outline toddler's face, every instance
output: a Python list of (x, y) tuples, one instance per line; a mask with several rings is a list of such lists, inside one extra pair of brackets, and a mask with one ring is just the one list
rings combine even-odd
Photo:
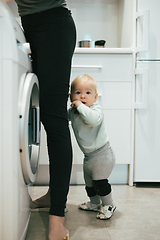
[(72, 102), (75, 101), (79, 100), (80, 101), (85, 105), (89, 107), (93, 105), (94, 102), (96, 102), (98, 96), (98, 92), (97, 94), (96, 89), (94, 83), (92, 81), (80, 80), (82, 81), (78, 81), (75, 85), (74, 89), (71, 94), (71, 100)]

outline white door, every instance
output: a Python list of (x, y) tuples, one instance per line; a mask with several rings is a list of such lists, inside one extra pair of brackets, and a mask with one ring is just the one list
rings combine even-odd
[[(135, 167), (134, 182), (160, 182), (160, 61), (147, 61), (145, 62), (138, 62), (136, 72), (137, 77), (136, 78), (136, 86), (135, 121)], [(148, 71), (148, 77), (146, 76)]]
[(27, 184), (35, 181), (36, 179), (37, 174), (38, 170), (39, 152), (40, 136), (40, 124), (39, 101), (39, 87), (37, 78), (35, 74), (29, 73), (22, 76), (20, 85), (19, 102), (19, 111), (20, 141), (20, 154), (22, 170), (25, 182)]

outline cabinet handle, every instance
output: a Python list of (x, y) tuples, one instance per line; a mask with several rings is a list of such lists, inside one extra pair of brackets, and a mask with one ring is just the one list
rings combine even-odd
[(97, 69), (101, 69), (102, 67), (102, 65), (72, 65), (72, 68), (88, 68)]
[[(134, 106), (134, 109), (146, 109), (147, 107), (147, 99), (148, 95), (147, 97), (148, 91), (147, 92), (148, 88), (148, 69), (135, 69), (135, 76), (138, 75), (142, 75), (142, 81), (141, 90), (139, 87), (141, 94), (140, 92), (141, 96), (141, 102), (137, 102), (135, 99)], [(136, 88), (137, 90), (136, 85), (136, 76), (135, 78), (135, 86), (134, 84), (135, 88), (134, 86), (135, 90), (135, 97), (136, 99), (136, 92), (138, 95)]]
[[(143, 43), (139, 45), (138, 44), (138, 43), (136, 44), (137, 46), (135, 49), (135, 52), (148, 51), (148, 45), (149, 31), (149, 27), (148, 29), (149, 23), (149, 10), (141, 10), (143, 11), (139, 11), (136, 13), (136, 17), (137, 23), (138, 25), (138, 20), (140, 17), (143, 18), (143, 26), (140, 27), (143, 28), (143, 32), (142, 35), (143, 39)], [(137, 36), (139, 36), (140, 32), (136, 31)], [(137, 29), (135, 30), (138, 30), (137, 25), (136, 27)]]

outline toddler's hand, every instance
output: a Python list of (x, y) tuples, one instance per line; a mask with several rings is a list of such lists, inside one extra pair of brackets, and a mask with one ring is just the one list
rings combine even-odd
[(73, 101), (71, 104), (71, 108), (72, 107), (78, 108), (81, 103), (82, 105), (82, 102), (78, 100), (77, 101)]

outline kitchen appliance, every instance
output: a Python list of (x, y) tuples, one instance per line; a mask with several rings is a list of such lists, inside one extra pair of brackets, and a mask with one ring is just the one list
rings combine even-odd
[(106, 42), (105, 40), (99, 40), (95, 41), (95, 47), (104, 47)]
[(93, 45), (91, 40), (82, 40), (84, 41), (79, 41), (78, 43), (80, 48), (81, 47), (85, 47), (89, 48), (93, 46), (91, 45)]
[(23, 31), (5, 2), (0, 1), (0, 240), (23, 240), (25, 237), (30, 217), (30, 202), (29, 187), (35, 180), (37, 175), (38, 169), (40, 134), (39, 107), (39, 87), (37, 77), (31, 71), (31, 66), (29, 58), (25, 48), (25, 39)]
[(135, 159), (134, 178), (134, 182), (160, 182), (160, 150), (159, 152), (160, 144), (160, 76), (160, 36), (157, 25), (160, 19), (159, 13), (160, 5), (160, 0), (137, 0), (136, 25), (136, 32), (137, 36), (136, 51), (135, 82), (135, 101), (134, 105), (135, 111)]

